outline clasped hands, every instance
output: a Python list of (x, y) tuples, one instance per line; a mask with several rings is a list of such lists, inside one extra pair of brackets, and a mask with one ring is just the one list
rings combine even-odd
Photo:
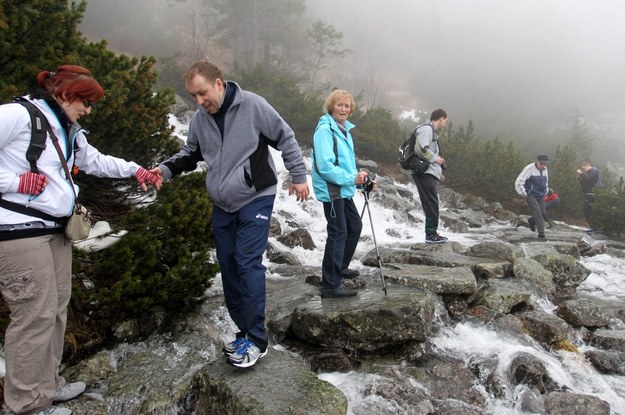
[[(145, 181), (154, 186), (156, 190), (160, 190), (163, 183), (163, 175), (156, 172), (156, 168), (151, 170), (148, 170), (140, 166), (135, 174), (135, 178), (139, 183), (144, 191), (147, 191), (147, 187)], [(157, 170), (160, 172), (160, 169)]]

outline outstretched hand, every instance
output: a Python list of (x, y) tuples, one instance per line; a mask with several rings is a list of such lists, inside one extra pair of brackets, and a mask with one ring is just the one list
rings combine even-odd
[(156, 188), (156, 190), (160, 190), (163, 182), (163, 178), (162, 173), (160, 175), (152, 171), (157, 169), (160, 171), (158, 167), (149, 171), (141, 166), (135, 174), (135, 177), (141, 186), (144, 191), (148, 191), (145, 182), (147, 182)]
[(291, 183), (289, 190), (289, 195), (296, 194), (297, 201), (300, 202), (299, 201), (303, 202), (304, 201), (308, 198), (309, 194), (309, 188), (307, 183), (303, 183), (295, 184)]

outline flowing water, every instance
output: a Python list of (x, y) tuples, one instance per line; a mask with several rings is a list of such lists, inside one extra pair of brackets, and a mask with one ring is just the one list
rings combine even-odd
[[(600, 374), (581, 354), (592, 347), (581, 343), (576, 345), (581, 353), (562, 351), (549, 351), (530, 339), (520, 339), (471, 323), (458, 323), (442, 327), (431, 340), (438, 355), (444, 355), (463, 361), (468, 367), (495, 361), (495, 373), (501, 375), (518, 353), (529, 353), (542, 361), (552, 379), (558, 384), (575, 393), (594, 395), (608, 402), (614, 414), (625, 414), (625, 377)], [(358, 259), (374, 248), (372, 230), (378, 246), (412, 242), (423, 242), (423, 223), (401, 223), (393, 210), (383, 207), (372, 193), (369, 208), (373, 219), (368, 221), (368, 212), (364, 212), (362, 237), (352, 263), (352, 269), (365, 268)], [(298, 248), (291, 250), (304, 265), (319, 266), (322, 260), (326, 233), (325, 228), (326, 224), (321, 204), (312, 198), (304, 203), (299, 203), (283, 189), (279, 194), (275, 204), (274, 215), (281, 223), (284, 230), (289, 220), (310, 231), (317, 246), (313, 252)], [(318, 376), (322, 379), (328, 381), (343, 392), (349, 401), (348, 413), (353, 415), (360, 414), (401, 414), (408, 413), (394, 402), (366, 392), (376, 385), (385, 381), (384, 375), (362, 371), (352, 371), (348, 373), (326, 373)], [(604, 255), (585, 257), (580, 261), (593, 272), (577, 290), (580, 294), (622, 307), (625, 297), (625, 259)], [(493, 414), (521, 414), (519, 399), (523, 386), (509, 389), (503, 397), (495, 398), (488, 394), (486, 410)], [(439, 232), (466, 247), (481, 241), (492, 240), (492, 232), (511, 225), (495, 223), (467, 233), (453, 233), (443, 227)], [(416, 212), (410, 213), (424, 220), (414, 184), (393, 183), (413, 193)], [(535, 299), (545, 312), (553, 313), (556, 307), (548, 299)], [(354, 199), (359, 209), (364, 209), (364, 196), (358, 192)], [(273, 157), (281, 172), (283, 183), (287, 176), (280, 158)], [(271, 237), (270, 242), (282, 249), (288, 249)], [(413, 379), (407, 379), (411, 386), (419, 388), (419, 383)], [(378, 189), (379, 193), (384, 194), (384, 189)], [(623, 323), (615, 321), (616, 326)]]

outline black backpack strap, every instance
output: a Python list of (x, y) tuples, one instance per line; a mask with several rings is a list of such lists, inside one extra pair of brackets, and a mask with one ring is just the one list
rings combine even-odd
[(47, 127), (48, 123), (46, 118), (42, 113), (39, 108), (24, 98), (19, 97), (14, 101), (24, 106), (28, 110), (31, 120), (32, 130), (30, 143), (26, 153), (26, 158), (30, 165), (31, 172), (38, 174), (37, 161), (44, 149), (47, 136)]
[[(38, 107), (22, 97), (16, 97), (13, 102), (21, 104), (28, 110), (31, 120), (32, 130), (30, 143), (25, 155), (31, 167), (31, 172), (35, 173), (39, 173), (36, 163), (41, 154), (45, 148), (45, 144), (47, 137), (47, 128), (48, 124), (47, 120)], [(60, 218), (55, 217), (35, 209), (2, 199), (2, 194), (0, 194), (0, 207), (16, 212), (31, 216), (33, 216), (47, 220), (59, 222)]]
[(60, 223), (66, 219), (63, 218), (55, 217), (51, 215), (47, 214), (36, 209), (2, 199), (0, 194), (0, 206), (6, 209), (26, 215), (31, 216), (37, 217), (43, 219)]
[[(431, 128), (432, 130), (433, 137), (433, 141), (436, 141), (438, 149), (439, 155), (441, 158), (442, 156), (441, 148), (440, 146), (440, 142), (434, 130), (434, 126), (429, 123), (425, 123), (416, 127), (414, 131), (416, 133), (417, 130), (422, 127), (427, 126)], [(424, 147), (421, 147), (422, 151), (424, 151)]]

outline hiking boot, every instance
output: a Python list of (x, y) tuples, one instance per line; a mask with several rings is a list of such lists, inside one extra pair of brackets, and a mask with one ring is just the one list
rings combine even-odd
[(85, 382), (76, 382), (72, 383), (67, 383), (62, 387), (56, 390), (53, 396), (53, 402), (62, 402), (70, 400), (75, 398), (84, 392), (86, 388)]
[(346, 288), (343, 284), (338, 288), (333, 289), (327, 288), (320, 288), (320, 296), (323, 298), (339, 298), (357, 296), (357, 290)]
[(530, 217), (528, 220), (528, 224), (531, 231), (534, 232), (536, 231), (536, 227), (535, 220), (533, 217)]
[(227, 356), (229, 356), (235, 353), (239, 347), (246, 339), (243, 337), (237, 337), (236, 339), (231, 342), (224, 344), (223, 345), (222, 349), (223, 353)]
[(448, 241), (448, 238), (442, 236), (437, 233), (438, 234), (426, 235), (425, 239), (425, 243), (432, 244), (444, 243)]
[(545, 239), (545, 235), (543, 234), (539, 234), (536, 236), (540, 239)]
[(345, 279), (353, 279), (359, 276), (359, 271), (357, 270), (348, 269), (342, 272), (342, 278)]
[(228, 356), (227, 361), (230, 364), (237, 367), (245, 368), (253, 366), (258, 360), (266, 355), (268, 351), (268, 347), (265, 351), (261, 351), (252, 341), (244, 338), (240, 345), (234, 353)]

